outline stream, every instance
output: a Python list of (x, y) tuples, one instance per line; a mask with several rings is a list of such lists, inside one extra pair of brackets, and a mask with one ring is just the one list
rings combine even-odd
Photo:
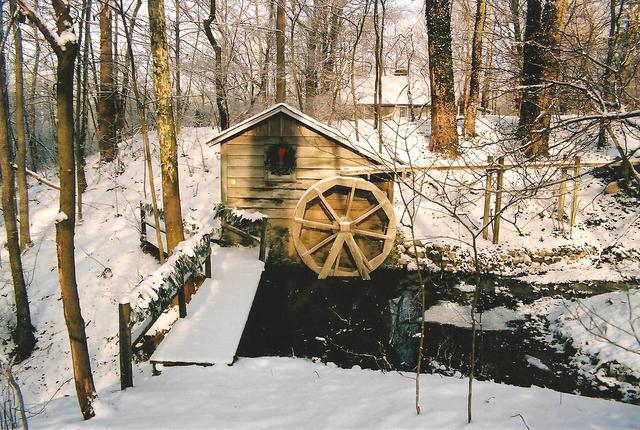
[[(330, 278), (318, 281), (316, 274), (304, 268), (284, 268), (268, 267), (262, 278), (236, 355), (246, 357), (271, 356), (293, 356), (334, 363), (347, 369), (354, 366), (385, 371), (398, 370), (415, 371), (420, 328), (421, 298), (417, 272), (382, 270), (372, 273), (372, 280)], [(622, 284), (602, 282), (536, 285), (514, 279), (494, 276), (483, 276), (478, 304), (478, 318), (482, 323), (482, 329), (477, 331), (476, 378), (480, 380), (491, 380), (525, 387), (535, 385), (569, 393), (621, 400), (623, 396), (619, 389), (595, 384), (580, 377), (578, 370), (570, 363), (575, 351), (550, 333), (545, 316), (536, 315), (548, 304), (561, 299), (580, 298), (625, 288)], [(471, 343), (470, 306), (473, 295), (470, 277), (457, 274), (423, 273), (426, 286), (426, 318), (424, 334), (425, 346), (422, 367), (424, 372), (459, 377), (467, 377)]]

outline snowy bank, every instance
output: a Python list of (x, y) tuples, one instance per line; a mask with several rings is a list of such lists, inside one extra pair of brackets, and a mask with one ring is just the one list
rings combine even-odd
[(81, 421), (74, 398), (53, 400), (44, 413), (34, 418), (31, 424), (33, 429), (164, 428), (235, 428), (314, 429), (337, 428), (372, 429), (384, 428), (457, 429), (524, 429), (526, 424), (533, 429), (623, 429), (636, 428), (640, 419), (640, 407), (615, 402), (564, 394), (541, 388), (522, 388), (488, 382), (475, 382), (474, 387), (474, 419), (470, 425), (466, 425), (466, 398), (467, 380), (426, 374), (421, 377), (422, 415), (416, 416), (413, 404), (415, 384), (414, 375), (400, 372), (387, 373), (358, 369), (344, 369), (300, 359), (282, 358), (241, 359), (232, 366), (165, 368), (161, 376), (151, 377), (147, 366), (144, 377), (137, 377), (137, 386), (124, 392), (109, 390), (102, 391), (96, 406), (96, 417), (88, 422)]

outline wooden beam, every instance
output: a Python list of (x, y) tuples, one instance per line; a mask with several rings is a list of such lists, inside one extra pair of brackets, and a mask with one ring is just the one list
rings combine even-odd
[(120, 303), (118, 308), (119, 320), (119, 353), (121, 390), (125, 390), (126, 388), (133, 387), (132, 356), (131, 329), (130, 321), (131, 311), (130, 303)]

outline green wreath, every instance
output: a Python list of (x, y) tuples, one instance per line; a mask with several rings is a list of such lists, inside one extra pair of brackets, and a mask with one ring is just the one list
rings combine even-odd
[(265, 163), (265, 168), (273, 175), (283, 176), (292, 174), (296, 168), (296, 146), (282, 142), (269, 146), (267, 149)]

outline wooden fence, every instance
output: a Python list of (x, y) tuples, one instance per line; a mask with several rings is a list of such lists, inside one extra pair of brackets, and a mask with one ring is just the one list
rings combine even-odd
[[(492, 242), (498, 245), (500, 232), (501, 214), (504, 208), (502, 204), (504, 187), (504, 175), (506, 171), (516, 169), (560, 169), (561, 175), (559, 182), (558, 201), (556, 214), (558, 222), (563, 223), (564, 219), (566, 200), (568, 192), (568, 185), (572, 184), (571, 197), (571, 203), (569, 217), (569, 232), (571, 233), (576, 221), (578, 212), (580, 179), (584, 168), (592, 168), (628, 166), (640, 165), (640, 160), (634, 160), (627, 163), (623, 161), (605, 162), (582, 162), (580, 157), (576, 156), (573, 162), (505, 164), (504, 157), (499, 157), (496, 163), (494, 158), (489, 155), (486, 165), (469, 165), (403, 166), (396, 167), (390, 166), (368, 166), (341, 169), (340, 174), (348, 176), (367, 176), (377, 174), (408, 175), (420, 172), (443, 171), (486, 171), (484, 195), (483, 220), (482, 237), (488, 240), (490, 229), (492, 233)], [(491, 212), (491, 200), (495, 194), (493, 218)]]

